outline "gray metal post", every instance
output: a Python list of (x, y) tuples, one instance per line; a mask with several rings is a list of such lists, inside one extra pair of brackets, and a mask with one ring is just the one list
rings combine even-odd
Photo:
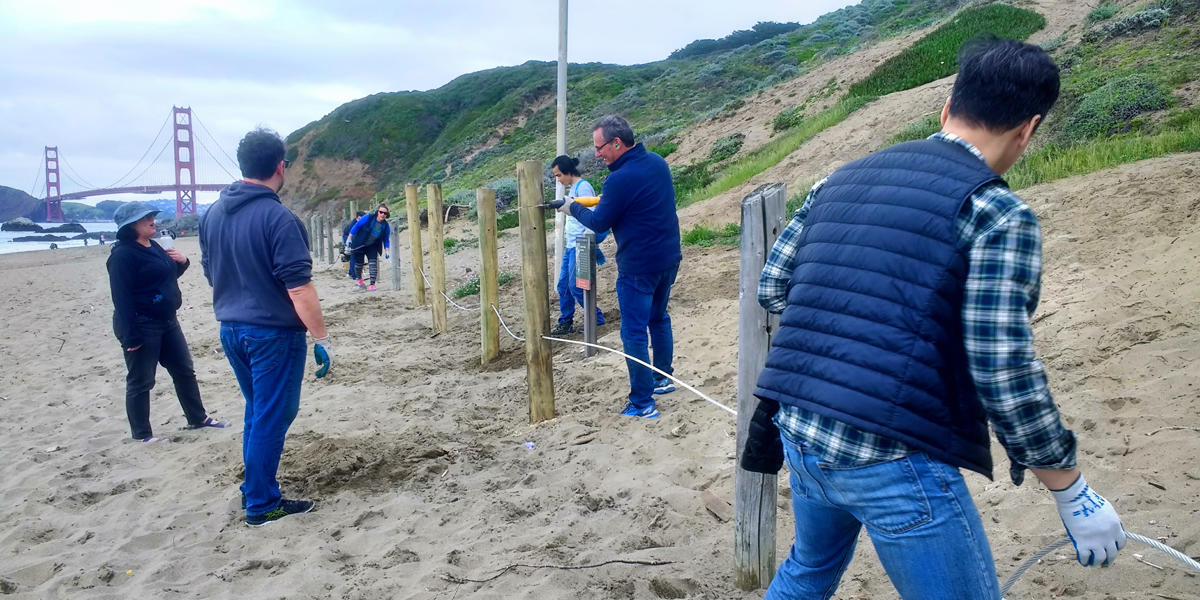
[[(576, 242), (576, 286), (584, 290), (584, 342), (596, 344), (596, 271), (594, 261), (596, 243), (594, 234), (589, 232), (578, 238)], [(588, 345), (585, 349), (585, 356), (593, 356), (598, 351)]]

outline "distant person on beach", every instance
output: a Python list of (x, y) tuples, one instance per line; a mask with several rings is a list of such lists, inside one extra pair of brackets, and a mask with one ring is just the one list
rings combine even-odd
[(342, 229), (343, 257), (343, 262), (350, 263), (350, 267), (348, 273), (351, 278), (354, 278), (353, 263), (350, 262), (351, 253), (347, 241), (352, 228), (360, 218), (367, 214), (365, 211), (356, 211), (355, 217), (348, 221)]
[(220, 324), (220, 341), (245, 399), (243, 446), (245, 480), (241, 486), (247, 526), (260, 526), (287, 516), (308, 512), (315, 506), (313, 501), (282, 498), (276, 476), (287, 431), (298, 412), (307, 348), (305, 330), (313, 335), (318, 378), (325, 375), (333, 363), (333, 349), (325, 327), (317, 292), (312, 282), (308, 235), (300, 219), (282, 204), (277, 193), (284, 185), (287, 162), (283, 140), (273, 130), (257, 129), (248, 133), (239, 143), (237, 157), (243, 179), (227, 186), (200, 222), (199, 236), (204, 274), (213, 288), (214, 313)]
[[(576, 305), (584, 306), (584, 291), (576, 285), (577, 262), (576, 257), (577, 238), (594, 232), (583, 225), (575, 217), (567, 215), (566, 219), (564, 252), (557, 283), (557, 291), (559, 298), (560, 314), (556, 327), (550, 332), (555, 335), (565, 335), (574, 333), (573, 319)], [(567, 197), (587, 197), (596, 195), (592, 186), (580, 173), (578, 168), (579, 160), (565, 155), (560, 155), (554, 159), (551, 165), (551, 171), (557, 181), (563, 185)], [(602, 325), (606, 322), (603, 313), (597, 305), (596, 309), (596, 325)], [(604, 260), (603, 254), (596, 248), (595, 265), (603, 264)], [(608, 235), (606, 231), (596, 237), (596, 243), (600, 242)]]
[[(593, 128), (595, 154), (606, 162), (611, 172), (604, 183), (603, 200), (591, 209), (568, 199), (559, 210), (577, 219), (584, 227), (601, 232), (611, 230), (617, 244), (616, 260), (618, 271), (616, 288), (621, 319), (620, 331), (624, 352), (648, 363), (665, 373), (673, 374), (673, 336), (668, 308), (671, 288), (675, 281), (682, 255), (673, 184), (669, 167), (662, 157), (646, 150), (641, 143), (635, 143), (634, 133), (626, 120), (616, 114), (600, 118)], [(623, 415), (651, 419), (659, 417), (654, 396), (676, 390), (671, 380), (627, 358), (631, 389)], [(648, 340), (654, 349), (652, 362), (647, 345)]]
[[(374, 214), (363, 216), (352, 225), (346, 237), (345, 245), (350, 249), (350, 277), (357, 280), (358, 287), (374, 292), (379, 273), (378, 256), (382, 253), (385, 259), (390, 258), (390, 226), (388, 220), (391, 211), (386, 204), (380, 204)], [(368, 262), (369, 286), (363, 280), (361, 271), (364, 259)]]
[(765, 595), (768, 600), (832, 597), (865, 525), (886, 572), (902, 598), (999, 600), (994, 562), (983, 526), (959, 469), (967, 469), (993, 477), (988, 422), (1009, 456), (1011, 480), (1020, 486), (1027, 468), (1049, 489), (1082, 566), (1109, 566), (1126, 542), (1122, 524), (1111, 503), (1091, 489), (1076, 466), (1076, 435), (1062, 425), (1042, 363), (1036, 358), (1030, 321), (1040, 294), (1041, 234), (1035, 213), (1000, 178), (1022, 154), (1059, 93), (1059, 70), (1040, 47), (989, 36), (968, 41), (959, 52), (959, 73), (941, 115), (942, 130), (924, 140), (892, 146), (843, 167), (815, 185), (771, 251), (759, 281), (759, 304), (782, 317), (755, 391), (760, 400), (740, 464), (751, 471), (775, 472), (785, 458), (790, 470), (796, 540)]
[(118, 228), (117, 243), (113, 245), (107, 263), (114, 309), (113, 330), (121, 344), (127, 369), (125, 405), (133, 439), (143, 442), (158, 442), (164, 440), (153, 435), (150, 419), (150, 390), (154, 387), (157, 365), (161, 363), (171, 376), (189, 428), (226, 427), (227, 423), (209, 417), (203, 406), (190, 352), (181, 328), (175, 317), (182, 303), (178, 279), (189, 267), (190, 261), (178, 249), (165, 250), (154, 241), (156, 210), (142, 202), (121, 204), (113, 216)]

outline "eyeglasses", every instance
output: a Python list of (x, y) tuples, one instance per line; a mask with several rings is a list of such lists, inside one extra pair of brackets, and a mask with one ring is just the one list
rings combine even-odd
[(607, 146), (613, 143), (617, 138), (612, 139), (614, 140), (610, 140), (599, 146), (595, 146), (595, 151), (599, 152), (601, 150)]
[(283, 161), (283, 165), (285, 169), (290, 167), (291, 161), (287, 159), (284, 159)]
[(390, 214), (389, 212), (384, 210), (381, 210), (377, 213), (385, 216), (389, 216)]

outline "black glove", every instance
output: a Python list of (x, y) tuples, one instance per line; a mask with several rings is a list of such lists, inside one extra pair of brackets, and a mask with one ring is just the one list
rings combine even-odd
[(740, 464), (742, 468), (748, 471), (766, 474), (778, 474), (783, 462), (783, 448), (780, 432), (772, 420), (779, 408), (778, 402), (760, 397), (759, 402), (750, 422), (748, 433)]

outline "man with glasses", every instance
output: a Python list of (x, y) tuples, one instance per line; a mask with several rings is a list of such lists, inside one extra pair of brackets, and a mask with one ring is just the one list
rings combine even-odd
[[(378, 256), (382, 251), (385, 259), (390, 258), (390, 226), (388, 222), (390, 211), (386, 204), (381, 204), (373, 215), (364, 215), (351, 227), (345, 241), (345, 245), (351, 251), (350, 268), (350, 277), (357, 280), (358, 287), (374, 292), (379, 271), (378, 266)], [(362, 263), (364, 256), (369, 263), (369, 287), (365, 284), (361, 274)]]
[(289, 515), (306, 513), (314, 507), (313, 501), (285, 499), (281, 495), (276, 476), (286, 434), (298, 411), (306, 350), (305, 330), (313, 335), (319, 378), (332, 366), (333, 354), (316, 290), (311, 281), (311, 263), (307, 231), (299, 218), (281, 204), (278, 193), (285, 181), (285, 144), (276, 132), (259, 128), (247, 134), (239, 143), (237, 156), (243, 180), (229, 184), (199, 223), (203, 273), (213, 288), (213, 309), (220, 326), (220, 339), (245, 400), (243, 447), (245, 478), (241, 490), (247, 525), (260, 526)]
[[(616, 260), (618, 268), (616, 287), (621, 318), (620, 332), (625, 353), (651, 364), (662, 372), (673, 373), (673, 337), (670, 318), (667, 311), (670, 294), (682, 258), (679, 227), (672, 179), (668, 165), (662, 157), (645, 149), (641, 143), (635, 143), (633, 131), (625, 119), (615, 114), (600, 118), (593, 129), (594, 152), (609, 166), (610, 172), (603, 185), (601, 202), (591, 209), (569, 200), (559, 209), (594, 231), (612, 230), (617, 246)], [(623, 415), (651, 419), (659, 417), (654, 396), (676, 390), (670, 380), (627, 358), (631, 389)], [(654, 350), (652, 362), (647, 345), (649, 340)]]

